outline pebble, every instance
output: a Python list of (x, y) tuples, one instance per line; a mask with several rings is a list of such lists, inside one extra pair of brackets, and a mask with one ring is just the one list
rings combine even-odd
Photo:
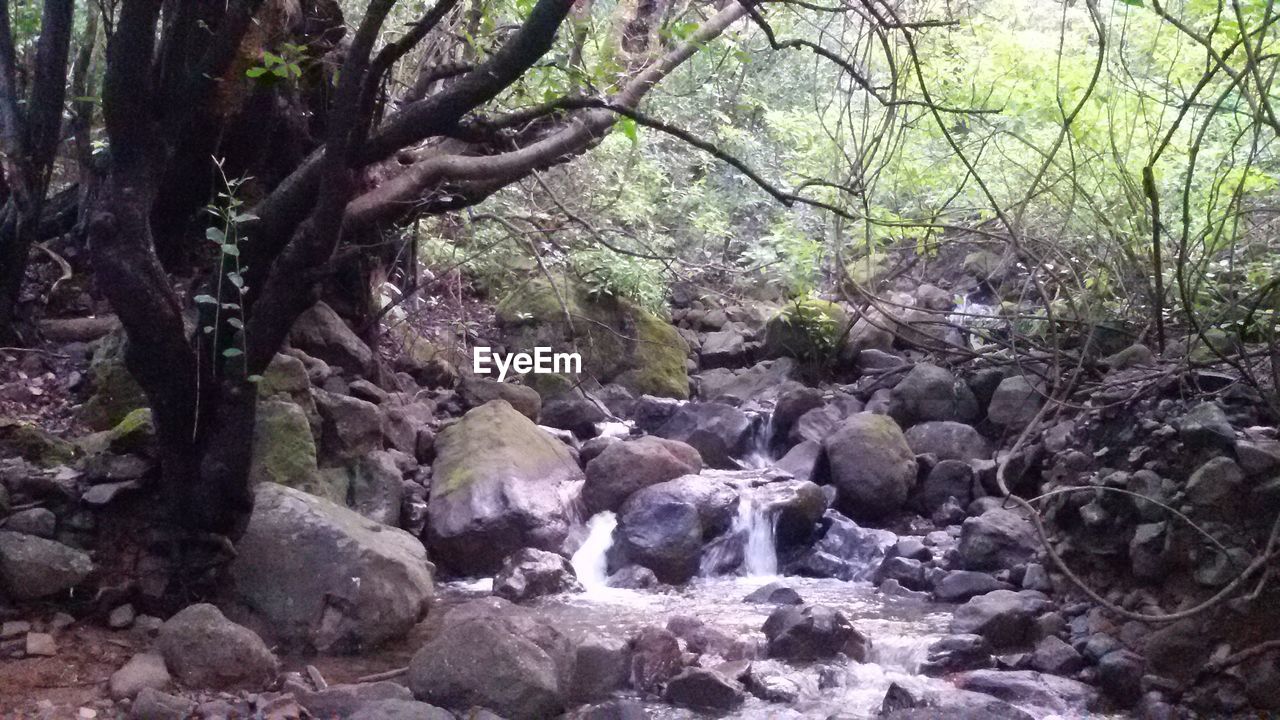
[(117, 630), (128, 628), (134, 623), (135, 617), (135, 612), (131, 604), (127, 604), (114, 608), (108, 616), (108, 624), (109, 628)]
[(29, 632), (26, 637), (26, 654), (29, 656), (41, 656), (50, 657), (56, 655), (57, 651), (56, 644), (52, 635), (45, 633)]

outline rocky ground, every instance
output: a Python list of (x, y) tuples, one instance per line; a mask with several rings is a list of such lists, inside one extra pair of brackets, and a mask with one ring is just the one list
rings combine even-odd
[[(915, 673), (947, 683), (948, 693), (891, 684), (879, 712), (890, 718), (1003, 718), (1120, 713), (1142, 718), (1219, 717), (1280, 708), (1280, 653), (1260, 644), (1274, 639), (1273, 595), (1260, 568), (1275, 549), (1269, 533), (1280, 504), (1280, 440), (1260, 398), (1229, 373), (1163, 360), (1141, 345), (1097, 351), (1074, 395), (1043, 413), (1046, 392), (1061, 379), (1053, 357), (1031, 352), (970, 352), (960, 331), (935, 320), (955, 302), (949, 293), (924, 284), (898, 298), (899, 312), (860, 318), (849, 334), (823, 340), (784, 309), (706, 298), (676, 287), (670, 323), (619, 301), (572, 294), (559, 300), (607, 331), (577, 337), (590, 380), (538, 377), (508, 384), (469, 376), (458, 356), (402, 321), (375, 352), (323, 303), (305, 315), (261, 382), (253, 471), (257, 504), (220, 596), (181, 609), (166, 604), (167, 555), (155, 508), (156, 460), (149, 415), (122, 363), (122, 340), (106, 321), (39, 350), (8, 355), (0, 392), (0, 655), (0, 715), (51, 718), (635, 718), (652, 716), (656, 704), (707, 713), (797, 717), (794, 672), (834, 678), (833, 662), (874, 662), (877, 639), (844, 610), (806, 602), (785, 577), (830, 578), (952, 612), (948, 634), (932, 643)], [(604, 559), (609, 586), (675, 594), (702, 576), (742, 573), (753, 550), (742, 516), (766, 518), (780, 580), (743, 601), (776, 605), (756, 634), (738, 639), (703, 621), (654, 624), (622, 638), (565, 633), (536, 610), (545, 598), (583, 590), (569, 557), (585, 543), (587, 520), (604, 512), (617, 518)], [(562, 307), (534, 289), (496, 307), (496, 330), (513, 348), (563, 341)], [(1037, 497), (1053, 550), (1105, 603), (1087, 597), (1049, 555), (1026, 508), (1003, 498), (1001, 483), (1023, 498)], [(491, 597), (444, 601), (440, 580), (494, 576)], [(835, 374), (817, 375), (809, 362), (815, 344), (833, 341), (841, 356)], [(846, 307), (816, 302), (807, 310), (844, 327)], [(1170, 623), (1141, 616), (1188, 614)]]

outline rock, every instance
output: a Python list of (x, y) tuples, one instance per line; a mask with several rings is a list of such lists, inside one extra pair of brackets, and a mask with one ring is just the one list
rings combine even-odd
[(955, 611), (950, 628), (951, 633), (981, 635), (997, 648), (1010, 647), (1027, 641), (1034, 625), (1035, 618), (1044, 610), (1047, 603), (1042, 594), (1026, 591), (997, 590), (971, 599)]
[(713, 712), (728, 712), (741, 706), (745, 700), (746, 695), (740, 683), (725, 677), (714, 670), (690, 666), (668, 681), (663, 697), (669, 703), (698, 710)]
[(1168, 561), (1166, 549), (1166, 522), (1146, 523), (1136, 526), (1129, 547), (1130, 562), (1134, 576), (1139, 580), (1152, 581), (1160, 580), (1166, 577)]
[(73, 462), (78, 454), (76, 446), (50, 433), (34, 423), (6, 418), (0, 418), (0, 457), (20, 457), (40, 467), (50, 467)]
[(991, 444), (973, 428), (963, 423), (948, 421), (919, 423), (906, 431), (905, 437), (911, 451), (917, 455), (930, 454), (935, 456), (939, 461), (950, 460), (966, 461), (988, 459), (992, 453)]
[[(756, 652), (755, 642), (738, 639), (694, 617), (686, 615), (674, 615), (667, 621), (667, 629), (683, 641), (685, 651), (692, 654), (716, 656), (731, 661), (743, 661), (754, 656)], [(732, 678), (737, 678), (741, 673), (725, 673)]]
[(161, 690), (169, 686), (172, 680), (162, 656), (155, 652), (143, 652), (135, 655), (122, 667), (110, 676), (108, 685), (111, 697), (117, 699), (132, 699), (145, 689)]
[(618, 526), (615, 536), (615, 549), (628, 560), (651, 569), (662, 582), (677, 584), (686, 581), (698, 572), (704, 542), (728, 528), (736, 501), (736, 493), (715, 479), (696, 475), (687, 476), (650, 486), (633, 494), (620, 509)]
[(92, 562), (87, 554), (52, 540), (6, 531), (0, 531), (0, 589), (16, 600), (30, 600), (54, 596), (66, 592), (81, 583), (94, 569)]
[(839, 490), (838, 502), (842, 512), (859, 519), (880, 520), (897, 511), (904, 505), (916, 479), (917, 468), (915, 458), (899, 427), (888, 417), (858, 412), (848, 418), (823, 443), (830, 466), (832, 484)]
[(654, 432), (669, 420), (672, 416), (684, 403), (674, 399), (643, 395), (633, 401), (629, 415), (636, 428), (649, 433)]
[(245, 534), (237, 544), (237, 557), (230, 567), (237, 601), (256, 614), (282, 644), (325, 652), (354, 652), (403, 635), (423, 616), (433, 596), (432, 567), (420, 542), (406, 532), (375, 523), (345, 508), (292, 489), (266, 484), (256, 487), (254, 510)]
[(291, 346), (332, 365), (338, 366), (352, 375), (367, 375), (373, 367), (374, 358), (372, 351), (345, 323), (331, 307), (320, 301), (297, 318), (289, 334), (288, 340)]
[(959, 460), (947, 459), (939, 462), (931, 468), (912, 496), (912, 501), (923, 513), (931, 515), (944, 506), (948, 498), (954, 498), (962, 506), (966, 506), (972, 501), (974, 492), (974, 472), (968, 463)]
[(303, 409), (292, 401), (279, 399), (259, 400), (254, 423), (253, 452), (249, 471), (250, 483), (271, 482), (298, 489), (337, 503), (345, 503), (348, 489), (342, 479), (320, 475), (317, 465), (317, 452), (311, 426)]
[(655, 692), (671, 678), (679, 673), (684, 664), (683, 657), (678, 638), (668, 630), (656, 627), (645, 627), (631, 642), (631, 687), (642, 692)]
[(771, 519), (774, 529), (775, 546), (778, 551), (785, 553), (797, 546), (808, 545), (813, 536), (815, 528), (822, 519), (827, 507), (827, 499), (822, 489), (812, 482), (800, 480), (782, 480), (767, 483), (751, 491), (748, 498), (751, 505)]
[(250, 630), (230, 621), (213, 605), (197, 604), (187, 607), (164, 623), (157, 639), (157, 646), (167, 666), (181, 684), (191, 688), (262, 690), (273, 682), (279, 667), (276, 658), (259, 637)]
[(286, 684), (286, 688), (294, 692), (300, 705), (306, 709), (313, 717), (322, 718), (339, 717), (346, 718), (361, 708), (384, 700), (413, 701), (412, 693), (403, 684), (388, 681), (366, 683), (330, 685), (323, 689), (314, 692), (297, 685)]
[(389, 399), (389, 395), (386, 391), (369, 381), (362, 378), (351, 382), (349, 386), (349, 394), (354, 397), (378, 405), (386, 403)]
[(1228, 451), (1235, 446), (1235, 431), (1221, 406), (1211, 400), (1195, 405), (1178, 423), (1179, 437), (1186, 446), (1195, 449), (1215, 448)]
[(1039, 540), (1031, 521), (1017, 511), (1000, 508), (994, 508), (974, 517), (967, 518), (962, 526), (958, 551), (961, 566), (970, 570), (995, 570), (1008, 569), (1031, 560), (1039, 548)]
[(399, 521), (404, 495), (403, 477), (392, 454), (383, 450), (375, 450), (348, 463), (345, 468), (335, 470), (345, 475), (346, 479), (343, 483), (349, 487), (348, 497), (352, 508), (365, 517), (385, 525), (396, 526)]
[(589, 438), (596, 434), (595, 424), (610, 420), (611, 416), (606, 405), (597, 398), (584, 392), (581, 388), (572, 387), (543, 401), (539, 416), (541, 424), (550, 427), (568, 430), (581, 438)]
[(1003, 379), (995, 390), (987, 410), (987, 419), (995, 425), (1019, 427), (1031, 422), (1038, 412), (1042, 403), (1041, 393), (1022, 374)]
[(436, 410), (433, 402), (421, 400), (405, 403), (390, 402), (383, 407), (383, 434), (387, 445), (416, 459), (423, 464), (429, 464), (434, 456), (434, 430), (432, 426)]
[(607, 383), (594, 393), (597, 399), (605, 405), (611, 413), (619, 418), (625, 418), (631, 416), (635, 401), (634, 395), (626, 388), (615, 383)]
[(572, 565), (564, 558), (557, 554), (532, 548), (525, 548), (509, 556), (493, 580), (493, 594), (516, 603), (547, 595), (569, 592), (578, 592), (583, 589), (574, 572)]
[(526, 547), (554, 551), (560, 549), (574, 517), (572, 503), (583, 475), (570, 450), (500, 399), (470, 410), (460, 421), (442, 430), (436, 440), (436, 451), (428, 510), (428, 540), (436, 558), (460, 574), (484, 575), (496, 572), (507, 555)]
[(700, 473), (702, 466), (701, 457), (695, 448), (677, 440), (646, 436), (630, 441), (613, 443), (588, 462), (585, 469), (586, 481), (582, 489), (582, 500), (588, 516), (606, 510), (616, 511), (628, 497), (640, 489), (685, 475)]
[(1116, 371), (1123, 370), (1142, 365), (1149, 365), (1155, 361), (1154, 353), (1145, 345), (1139, 343), (1129, 346), (1112, 355), (1104, 358), (1101, 362), (1111, 370)]
[[(389, 699), (373, 701), (362, 705), (349, 715), (346, 720), (454, 720), (454, 714), (436, 706), (411, 700)], [(471, 715), (472, 720), (486, 720), (478, 715)], [(491, 714), (489, 718), (498, 718)]]
[(497, 399), (503, 399), (524, 416), (535, 422), (539, 419), (543, 400), (533, 388), (483, 377), (465, 376), (458, 387), (458, 397), (462, 400), (464, 408), (469, 409), (475, 408)]
[(628, 700), (611, 700), (605, 702), (580, 707), (565, 716), (565, 720), (645, 720), (649, 717), (644, 705), (638, 701)]
[(929, 584), (926, 579), (925, 569), (920, 561), (903, 557), (889, 556), (878, 567), (873, 578), (875, 583), (880, 584), (890, 581), (895, 581), (901, 586), (909, 590), (918, 591), (928, 590)]
[(605, 699), (628, 684), (631, 667), (631, 650), (630, 643), (619, 639), (589, 636), (577, 644), (571, 695), (575, 702), (592, 702)]
[(957, 416), (957, 400), (954, 376), (946, 370), (930, 363), (921, 363), (914, 366), (893, 389), (890, 402), (890, 415), (905, 428), (920, 422), (956, 420)]
[(825, 404), (822, 391), (792, 381), (789, 388), (780, 392), (774, 410), (770, 419), (775, 435), (786, 436), (796, 421), (806, 413)]
[(1030, 706), (1048, 714), (1073, 715), (1095, 706), (1098, 694), (1089, 686), (1077, 681), (1031, 671), (976, 670), (959, 674), (952, 678), (953, 683), (961, 689), (987, 694), (1002, 700), (1025, 707)]
[(983, 636), (972, 634), (958, 634), (944, 637), (935, 642), (928, 648), (926, 659), (919, 669), (922, 674), (936, 677), (964, 671), (990, 668), (995, 666), (991, 645)]
[(839, 340), (849, 323), (846, 311), (838, 304), (815, 298), (796, 299), (787, 305), (766, 323), (762, 349), (766, 357), (773, 358), (789, 357), (804, 360), (813, 360), (834, 355)]
[(736, 328), (732, 328), (708, 333), (701, 344), (700, 355), (704, 367), (711, 368), (723, 367), (733, 365), (741, 366), (748, 357), (748, 348), (745, 337)]
[(718, 468), (738, 468), (737, 458), (743, 454), (751, 428), (751, 421), (742, 411), (730, 406), (718, 403), (689, 403), (678, 408), (665, 423), (654, 432), (657, 436), (683, 442), (695, 448), (708, 466)]
[(52, 538), (56, 530), (57, 519), (53, 512), (45, 508), (36, 507), (14, 513), (5, 518), (0, 526), (5, 530), (13, 532), (45, 538)]
[(829, 510), (823, 516), (823, 529), (810, 551), (791, 564), (789, 573), (820, 577), (832, 577), (846, 581), (866, 579), (884, 556), (887, 549), (896, 542), (897, 536), (889, 531), (859, 527), (855, 522), (835, 511)]
[(1216, 457), (1207, 461), (1193, 472), (1186, 486), (1186, 494), (1188, 501), (1201, 510), (1217, 513), (1221, 516), (1231, 512), (1241, 500), (1242, 491), (1245, 478), (1244, 473), (1232, 459), (1225, 457)]
[(1098, 663), (1098, 682), (1104, 693), (1122, 707), (1130, 707), (1142, 697), (1142, 680), (1145, 670), (1145, 663), (1141, 656), (1128, 650), (1121, 649), (1104, 655)]
[(130, 709), (129, 720), (186, 720), (190, 717), (194, 703), (185, 698), (168, 694), (151, 688), (145, 688), (139, 692)]
[(125, 604), (115, 608), (108, 614), (108, 627), (115, 630), (125, 629), (132, 625), (136, 616), (133, 606), (129, 604)]
[(794, 421), (790, 428), (788, 435), (790, 441), (798, 444), (806, 442), (820, 443), (831, 434), (836, 431), (845, 418), (863, 409), (856, 401), (851, 399), (840, 403), (833, 402), (807, 411)]
[(610, 576), (606, 582), (609, 587), (634, 590), (653, 589), (658, 587), (662, 584), (650, 568), (632, 564), (624, 566)]
[(949, 572), (938, 581), (933, 589), (934, 596), (938, 601), (947, 602), (963, 603), (974, 597), (986, 594), (996, 590), (1013, 590), (1012, 586), (998, 580), (988, 573), (965, 570), (957, 570)]
[(821, 484), (829, 480), (825, 455), (821, 442), (810, 440), (805, 440), (794, 446), (780, 459), (774, 465), (775, 469), (791, 475), (798, 480), (815, 482)]
[(561, 686), (571, 670), (572, 657), (562, 657), (568, 650), (567, 641), (552, 628), (523, 617), (481, 612), (468, 616), (465, 609), (460, 620), (446, 619), (440, 632), (429, 640), (411, 659), (407, 676), (408, 684), (416, 699), (448, 707), (482, 706), (513, 720), (538, 720), (559, 715), (565, 709), (567, 688)]
[(1240, 666), (1244, 672), (1246, 693), (1252, 706), (1266, 710), (1274, 710), (1280, 707), (1280, 665), (1277, 653), (1273, 650), (1244, 663)]
[(744, 602), (750, 603), (780, 605), (804, 605), (803, 598), (792, 588), (779, 582), (771, 582), (753, 591), (744, 598)]
[(1040, 640), (1036, 645), (1029, 659), (1029, 664), (1032, 669), (1049, 674), (1066, 676), (1073, 675), (1084, 667), (1085, 663), (1084, 658), (1072, 647), (1056, 636), (1049, 636)]
[(318, 390), (312, 391), (322, 421), (321, 454), (338, 462), (362, 457), (373, 451), (383, 449), (382, 433), (383, 417), (377, 405), (345, 395)]
[(780, 606), (770, 614), (764, 626), (768, 657), (791, 661), (806, 662), (830, 659), (842, 653), (856, 662), (865, 662), (870, 648), (870, 641), (852, 625), (844, 615), (834, 609), (823, 606)]
[(57, 653), (57, 646), (53, 635), (46, 633), (28, 632), (25, 638), (25, 652), (27, 656), (38, 657), (54, 657)]
[(91, 429), (97, 431), (105, 431), (115, 426), (133, 411), (147, 406), (146, 396), (127, 368), (125, 362), (127, 343), (125, 332), (121, 329), (113, 332), (101, 340), (91, 359), (88, 374), (94, 392), (79, 410), (79, 419)]

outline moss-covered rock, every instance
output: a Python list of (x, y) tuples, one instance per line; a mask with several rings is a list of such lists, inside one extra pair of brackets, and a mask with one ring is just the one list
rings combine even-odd
[(310, 425), (313, 436), (318, 436), (321, 428), (321, 420), (311, 390), (311, 384), (306, 366), (301, 359), (288, 354), (281, 353), (274, 356), (258, 384), (258, 398), (263, 399), (274, 398), (287, 400), (299, 406), (303, 411)]
[(345, 504), (347, 496), (346, 475), (342, 473), (321, 474), (318, 469), (316, 447), (309, 422), (303, 409), (294, 403), (281, 399), (267, 399), (259, 402), (254, 430), (253, 458), (250, 469), (251, 482), (273, 482), (298, 489), (340, 504)]
[[(556, 287), (564, 303), (563, 308), (549, 282), (541, 278), (529, 281), (506, 296), (498, 305), (498, 318), (508, 347), (514, 351), (526, 351), (538, 346), (552, 347), (561, 353), (576, 350), (582, 354), (583, 372), (601, 383), (616, 382), (635, 393), (680, 398), (688, 398), (688, 378), (685, 363), (689, 351), (687, 343), (670, 323), (648, 311), (620, 298), (592, 293), (570, 282), (557, 282)], [(573, 326), (566, 319), (566, 309)]]
[(47, 467), (73, 462), (79, 451), (74, 444), (56, 437), (33, 423), (9, 419), (0, 419), (0, 457), (20, 457), (36, 465)]
[(79, 413), (81, 421), (94, 430), (107, 430), (117, 425), (132, 411), (147, 406), (147, 401), (144, 393), (125, 365), (125, 356), (127, 341), (123, 330), (117, 330), (102, 339), (90, 362), (89, 375), (94, 392), (81, 408)]
[(117, 453), (136, 453), (146, 450), (151, 444), (155, 437), (155, 430), (151, 408), (139, 408), (129, 413), (115, 426), (108, 433), (108, 445), (111, 451)]
[(843, 307), (836, 303), (816, 298), (806, 298), (792, 301), (781, 308), (766, 324), (763, 351), (768, 358), (789, 357), (805, 360), (819, 359), (831, 356), (848, 323), (848, 316)]

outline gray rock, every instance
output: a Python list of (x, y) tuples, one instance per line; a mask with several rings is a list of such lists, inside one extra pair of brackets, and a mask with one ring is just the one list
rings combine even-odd
[(363, 516), (385, 525), (396, 526), (399, 520), (404, 496), (403, 477), (392, 455), (387, 451), (375, 450), (349, 463), (347, 468), (350, 506)]
[(1073, 675), (1084, 667), (1085, 663), (1084, 658), (1071, 646), (1056, 636), (1049, 636), (1040, 640), (1036, 645), (1029, 659), (1029, 664), (1031, 668), (1038, 671), (1055, 675)]
[(700, 355), (703, 365), (708, 368), (724, 367), (730, 365), (741, 365), (748, 356), (748, 350), (746, 339), (736, 328), (731, 327), (726, 329), (708, 333), (702, 341)]
[(1206, 401), (1195, 406), (1178, 421), (1179, 437), (1186, 446), (1197, 449), (1213, 448), (1228, 450), (1235, 446), (1235, 432), (1224, 410), (1216, 402)]
[(935, 677), (970, 670), (991, 668), (995, 665), (991, 645), (983, 636), (972, 634), (958, 634), (944, 637), (935, 642), (928, 648), (925, 662), (921, 664), (920, 672), (925, 675)]
[(168, 620), (160, 629), (157, 645), (167, 667), (183, 685), (193, 688), (261, 690), (273, 683), (279, 668), (277, 659), (258, 636), (249, 629), (231, 622), (212, 604), (196, 604), (186, 608)]
[(810, 550), (789, 566), (788, 573), (820, 577), (832, 577), (846, 581), (867, 579), (888, 550), (897, 540), (897, 536), (888, 531), (871, 528), (862, 528), (855, 522), (834, 510), (828, 510), (823, 517), (823, 527), (820, 537)]
[(50, 657), (57, 655), (57, 645), (54, 636), (48, 633), (28, 632), (25, 638), (25, 652), (27, 656)]
[(857, 630), (841, 612), (825, 606), (780, 606), (771, 613), (764, 626), (768, 657), (803, 662), (831, 659), (842, 653), (856, 662), (865, 662), (870, 648), (870, 640)]
[(319, 718), (341, 717), (346, 718), (362, 707), (381, 701), (391, 700), (412, 701), (413, 695), (403, 684), (387, 681), (380, 682), (331, 685), (322, 690), (314, 691), (309, 690), (299, 691), (289, 686), (286, 688), (293, 689), (299, 704), (313, 716)]
[(577, 579), (571, 564), (563, 557), (554, 553), (533, 548), (525, 548), (509, 556), (493, 580), (493, 594), (517, 603), (552, 594), (582, 591), (582, 585)]
[(823, 392), (815, 388), (809, 387), (795, 382), (790, 388), (785, 390), (780, 393), (771, 418), (774, 431), (776, 435), (785, 437), (798, 419), (806, 413), (824, 405)]
[(954, 497), (959, 505), (966, 506), (972, 501), (974, 490), (974, 472), (968, 463), (958, 460), (941, 460), (931, 468), (912, 496), (913, 504), (925, 514), (932, 515), (945, 505), (948, 498)]
[(1020, 706), (1040, 709), (1042, 712), (1070, 715), (1092, 708), (1097, 703), (1097, 693), (1093, 688), (1078, 681), (1031, 671), (974, 670), (952, 677), (953, 683), (961, 689), (983, 693)]
[(87, 554), (54, 541), (34, 536), (0, 530), (0, 587), (11, 597), (18, 600), (29, 600), (54, 596), (66, 592), (81, 583), (93, 570), (93, 564)]
[(990, 443), (973, 428), (963, 423), (950, 421), (922, 422), (907, 430), (905, 437), (911, 451), (917, 455), (932, 454), (939, 460), (956, 460), (967, 461), (991, 458), (992, 451)]
[(828, 477), (825, 454), (820, 441), (806, 440), (795, 445), (780, 459), (774, 465), (775, 469), (789, 474), (798, 480), (809, 481), (822, 484), (827, 481)]
[(685, 404), (678, 409), (653, 433), (660, 437), (681, 441), (695, 448), (708, 466), (718, 468), (738, 468), (737, 458), (744, 453), (751, 428), (751, 421), (741, 410), (721, 403), (707, 402)]
[(372, 701), (360, 706), (346, 720), (454, 720), (455, 716), (450, 712), (430, 704), (410, 700), (389, 699)]
[(14, 513), (5, 518), (1, 527), (8, 531), (45, 538), (51, 538), (55, 535), (57, 521), (54, 513), (46, 508), (38, 507), (24, 510)]
[(383, 417), (377, 405), (349, 396), (317, 389), (312, 391), (321, 420), (322, 435), (319, 449), (321, 456), (339, 461), (361, 458), (369, 453), (382, 448), (382, 433)]
[(230, 567), (237, 601), (252, 611), (282, 644), (327, 652), (354, 652), (403, 635), (423, 616), (433, 596), (432, 568), (421, 542), (404, 531), (380, 525), (351, 511), (305, 493), (271, 484), (257, 486), (254, 510), (245, 534), (237, 544), (237, 557)]
[(617, 511), (626, 499), (640, 489), (686, 475), (700, 473), (702, 466), (701, 457), (695, 448), (681, 441), (649, 436), (630, 441), (613, 443), (588, 462), (585, 469), (586, 479), (582, 489), (582, 500), (588, 515), (606, 510)]
[(811, 540), (815, 527), (822, 519), (827, 508), (827, 498), (822, 489), (812, 482), (801, 480), (779, 480), (762, 485), (749, 492), (749, 500), (752, 506), (772, 520), (776, 550), (784, 553), (797, 546), (806, 544)]
[(460, 421), (442, 430), (437, 438), (428, 511), (427, 536), (435, 558), (459, 574), (484, 575), (496, 572), (507, 555), (526, 547), (559, 551), (576, 514), (573, 508), (576, 492), (584, 476), (570, 450), (500, 399), (469, 411)]
[(966, 569), (991, 571), (1011, 568), (1030, 560), (1039, 549), (1039, 540), (1031, 521), (1018, 511), (995, 508), (974, 517), (967, 518), (962, 526), (958, 551), (961, 566)]
[(965, 570), (955, 570), (947, 573), (933, 588), (933, 592), (936, 599), (943, 602), (963, 603), (975, 597), (997, 590), (1012, 590), (1013, 586), (998, 580), (990, 574), (982, 572)]
[(654, 432), (671, 418), (674, 413), (684, 404), (682, 401), (671, 398), (642, 395), (632, 402), (628, 415), (638, 429), (650, 433)]
[(656, 692), (671, 678), (678, 674), (684, 665), (684, 658), (678, 638), (667, 629), (656, 627), (645, 627), (631, 640), (631, 686), (635, 689), (644, 692)]
[(627, 685), (631, 667), (631, 648), (629, 643), (620, 639), (590, 636), (577, 645), (571, 696), (575, 702), (595, 702), (606, 698)]
[(662, 584), (650, 568), (632, 564), (623, 567), (609, 576), (607, 583), (609, 587), (638, 590), (645, 589), (653, 589), (658, 587)]
[(136, 615), (133, 606), (129, 604), (125, 604), (115, 608), (109, 613), (107, 623), (109, 628), (118, 630), (127, 628), (133, 624)]
[(890, 415), (902, 425), (906, 427), (922, 422), (955, 420), (957, 416), (957, 399), (954, 378), (949, 371), (929, 363), (919, 363), (893, 388), (890, 406)]
[(1207, 461), (1193, 472), (1186, 486), (1186, 498), (1197, 508), (1223, 514), (1231, 512), (1241, 500), (1242, 491), (1245, 477), (1243, 472), (1233, 459), (1225, 457), (1216, 457)]
[(646, 720), (649, 716), (645, 707), (642, 703), (632, 700), (612, 700), (596, 704), (583, 706), (572, 711), (565, 716), (565, 720)]
[(780, 605), (800, 605), (804, 604), (803, 598), (792, 588), (779, 582), (771, 582), (753, 591), (744, 598), (744, 602), (750, 603)]
[(117, 699), (132, 699), (145, 689), (161, 690), (169, 686), (172, 680), (162, 656), (154, 652), (144, 652), (135, 655), (123, 666), (111, 675), (108, 686), (111, 697)]
[(147, 687), (139, 692), (130, 709), (129, 720), (186, 720), (191, 714), (194, 703), (185, 698), (164, 693)]
[(714, 670), (690, 666), (668, 681), (664, 694), (666, 701), (676, 705), (704, 711), (717, 712), (728, 712), (741, 706), (745, 700), (746, 695), (740, 683), (726, 677)]
[(1046, 608), (1047, 602), (1043, 595), (1028, 591), (997, 590), (971, 599), (955, 611), (950, 628), (951, 633), (981, 635), (997, 648), (1004, 648), (1027, 642), (1034, 627), (1034, 619)]
[(1142, 657), (1131, 651), (1121, 649), (1107, 654), (1097, 663), (1098, 682), (1104, 693), (1122, 707), (1129, 707), (1138, 701), (1142, 694), (1142, 680), (1146, 665)]
[(926, 578), (925, 568), (920, 561), (898, 556), (890, 556), (885, 559), (876, 570), (874, 581), (879, 584), (889, 581), (895, 581), (903, 587), (915, 591), (923, 591), (929, 589), (929, 584)]
[(859, 412), (847, 418), (823, 443), (830, 466), (832, 483), (839, 491), (838, 501), (841, 511), (857, 519), (880, 520), (901, 509), (915, 483), (917, 470), (915, 457), (897, 424), (888, 417)]
[(288, 335), (290, 345), (331, 365), (335, 365), (352, 374), (359, 375), (367, 374), (371, 370), (374, 358), (371, 350), (325, 302), (318, 302), (299, 317)]
[(1030, 422), (1038, 412), (1042, 403), (1042, 395), (1025, 376), (1018, 375), (1003, 379), (996, 389), (988, 405), (987, 418), (991, 423), (1001, 426), (1021, 426)]
[(650, 568), (662, 582), (676, 584), (686, 581), (698, 572), (704, 542), (728, 529), (736, 504), (736, 493), (719, 481), (705, 476), (689, 475), (650, 486), (635, 493), (624, 503), (619, 513), (618, 527), (615, 536), (615, 550), (629, 561)]
[(1129, 557), (1134, 576), (1140, 580), (1151, 581), (1162, 580), (1166, 575), (1168, 563), (1168, 554), (1166, 550), (1166, 522), (1140, 524), (1136, 527), (1129, 546)]
[(488, 378), (466, 375), (457, 387), (457, 395), (466, 409), (476, 408), (498, 399), (506, 401), (517, 411), (534, 422), (538, 422), (541, 410), (542, 400), (534, 388), (507, 382), (502, 382)]
[(544, 400), (538, 420), (542, 425), (571, 431), (578, 437), (586, 438), (596, 434), (595, 424), (609, 420), (610, 416), (604, 403), (589, 395), (577, 386)]

